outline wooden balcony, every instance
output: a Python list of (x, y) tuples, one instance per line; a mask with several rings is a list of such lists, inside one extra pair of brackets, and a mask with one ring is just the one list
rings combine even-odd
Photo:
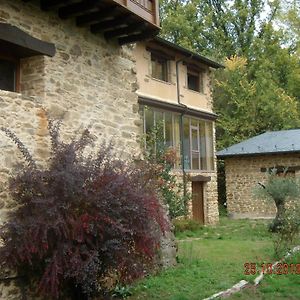
[[(40, 5), (42, 10), (55, 10), (61, 19), (75, 18), (77, 26), (84, 26), (89, 27), (91, 32), (95, 34), (102, 33), (107, 40), (112, 39), (117, 39), (120, 45), (134, 42), (152, 37), (158, 34), (159, 29), (159, 0), (62, 0), (40, 0)], [(28, 2), (31, 0), (22, 0)]]

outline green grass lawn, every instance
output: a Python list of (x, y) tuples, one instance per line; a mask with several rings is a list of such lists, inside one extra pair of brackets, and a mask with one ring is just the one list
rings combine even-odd
[[(243, 290), (243, 291), (232, 296), (228, 299), (236, 299), (251, 300), (256, 299), (260, 300), (277, 299), (285, 299), (300, 300), (300, 274), (294, 274), (280, 275), (274, 274), (272, 275), (265, 275), (264, 279), (259, 287), (255, 289), (252, 288)], [(289, 264), (293, 263), (296, 264), (300, 264), (300, 254), (297, 254), (291, 259), (286, 262)]]
[[(274, 262), (272, 237), (267, 230), (267, 221), (233, 220), (222, 218), (219, 225), (214, 227), (202, 227), (192, 232), (188, 231), (182, 232), (177, 234), (178, 244), (178, 265), (163, 272), (155, 276), (151, 276), (137, 283), (131, 290), (133, 294), (129, 299), (133, 300), (142, 299), (167, 299), (169, 300), (202, 299), (222, 290), (228, 289), (234, 284), (243, 279), (248, 281), (253, 280), (256, 276), (244, 274), (244, 264), (248, 262), (260, 264), (262, 263)], [(236, 295), (231, 299), (269, 299), (274, 290), (278, 288), (281, 290), (276, 291), (276, 297), (271, 299), (300, 299), (299, 291), (300, 275), (276, 275), (268, 276), (262, 285), (259, 289), (245, 291)]]

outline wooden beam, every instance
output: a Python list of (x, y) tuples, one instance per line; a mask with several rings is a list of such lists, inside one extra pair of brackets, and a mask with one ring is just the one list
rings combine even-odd
[(146, 26), (147, 25), (143, 22), (137, 22), (139, 23), (134, 23), (122, 28), (115, 29), (107, 31), (104, 33), (104, 37), (109, 40), (110, 39), (117, 37), (124, 36), (122, 35), (127, 35), (141, 32)]
[(193, 182), (207, 182), (211, 181), (211, 176), (197, 175), (195, 176), (191, 176), (190, 180)]
[(40, 6), (42, 10), (49, 10), (58, 6), (62, 6), (60, 5), (66, 4), (70, 1), (66, 0), (67, 1), (62, 0), (40, 0)]
[(298, 171), (300, 170), (300, 166), (288, 166), (290, 167), (282, 166), (276, 166), (272, 167), (268, 167), (270, 168), (263, 167), (261, 168), (261, 172), (268, 172), (272, 170), (273, 169), (275, 169), (277, 173), (280, 172), (285, 172), (283, 171), (289, 172), (293, 172)]
[(75, 3), (59, 8), (58, 13), (60, 18), (65, 19), (69, 18), (70, 17), (80, 15), (84, 13), (88, 10), (95, 8), (95, 4), (99, 1), (95, 0), (84, 0), (84, 1), (77, 3)]
[(106, 30), (113, 27), (119, 26), (126, 23), (130, 17), (132, 15), (126, 13), (120, 16), (116, 16), (116, 18), (111, 20), (104, 21), (96, 24), (91, 25), (91, 32), (94, 33), (98, 33)]
[(0, 49), (6, 49), (20, 58), (24, 57), (28, 57), (36, 55), (41, 55), (54, 56), (56, 51), (54, 44), (42, 41), (33, 37), (25, 32), (16, 27), (6, 23), (0, 23)]
[(187, 108), (178, 104), (172, 104), (165, 101), (160, 101), (160, 100), (143, 97), (139, 96), (138, 101), (138, 103), (142, 105), (151, 106), (159, 109), (166, 110), (178, 113), (189, 115), (206, 120), (211, 120), (213, 121), (217, 119), (217, 115), (213, 113), (203, 112), (205, 111), (199, 111), (191, 108)]
[(94, 12), (86, 14), (79, 16), (76, 18), (76, 22), (77, 26), (81, 26), (88, 25), (94, 23), (98, 21), (98, 22), (103, 20), (112, 14), (116, 10), (116, 6), (110, 6), (110, 7), (103, 9), (97, 12)]
[(128, 44), (129, 43), (133, 43), (137, 41), (143, 40), (154, 36), (157, 34), (157, 30), (153, 30), (149, 29), (142, 32), (143, 33), (135, 34), (125, 37), (122, 37), (118, 39), (120, 45)]

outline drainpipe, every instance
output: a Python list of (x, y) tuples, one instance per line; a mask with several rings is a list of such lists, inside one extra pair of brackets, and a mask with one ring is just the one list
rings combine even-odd
[[(176, 61), (176, 74), (177, 94), (177, 100), (178, 104), (184, 108), (184, 110), (180, 115), (180, 130), (181, 150), (181, 162), (183, 177), (183, 191), (185, 199), (186, 199), (187, 192), (186, 187), (186, 174), (184, 164), (184, 138), (183, 117), (186, 113), (188, 108), (185, 104), (181, 103), (180, 96), (179, 76), (179, 63), (180, 63), (184, 61), (184, 59), (180, 59)], [(191, 59), (193, 55), (192, 55), (187, 59)], [(185, 205), (186, 207), (186, 202)]]

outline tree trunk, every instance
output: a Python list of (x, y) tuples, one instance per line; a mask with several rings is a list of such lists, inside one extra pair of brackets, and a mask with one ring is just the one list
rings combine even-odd
[(269, 228), (270, 231), (273, 232), (278, 232), (283, 224), (285, 216), (285, 201), (281, 199), (274, 199), (276, 204), (277, 212), (275, 217), (272, 223)]

